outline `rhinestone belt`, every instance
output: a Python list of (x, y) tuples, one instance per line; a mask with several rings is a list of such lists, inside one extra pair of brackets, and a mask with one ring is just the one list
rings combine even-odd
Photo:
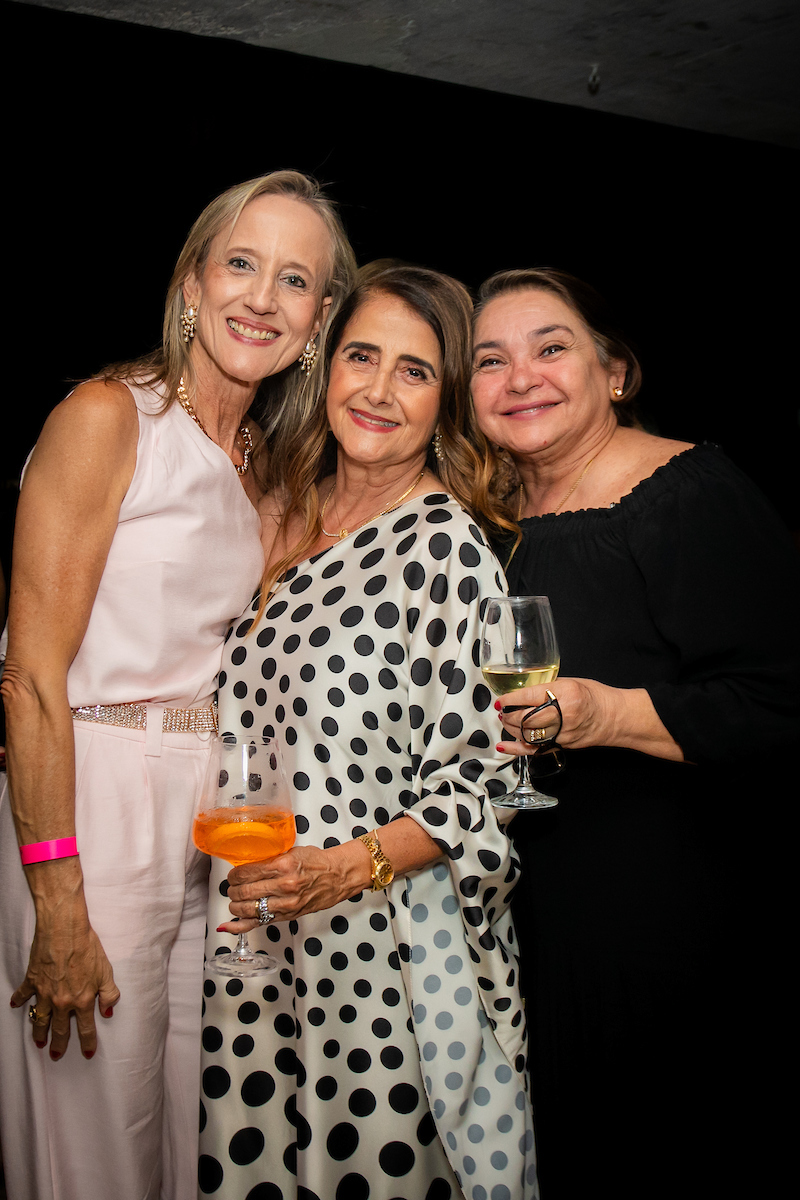
[[(147, 705), (139, 703), (127, 703), (129, 704), (84, 706), (71, 709), (73, 719), (107, 724), (134, 729), (143, 730), (147, 729)], [(210, 707), (199, 709), (185, 709), (163, 708), (162, 732), (218, 732), (217, 705), (215, 700)]]

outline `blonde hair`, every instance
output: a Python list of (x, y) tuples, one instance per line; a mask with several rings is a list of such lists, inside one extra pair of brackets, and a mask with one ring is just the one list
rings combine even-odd
[[(174, 402), (181, 377), (189, 384), (194, 381), (190, 343), (184, 342), (181, 319), (185, 304), (183, 289), (189, 274), (202, 274), (214, 238), (228, 226), (232, 227), (246, 206), (263, 195), (286, 196), (310, 205), (323, 221), (330, 239), (328, 267), (323, 280), (319, 301), (330, 295), (331, 303), (325, 326), (319, 333), (319, 352), (324, 352), (327, 330), (352, 286), (356, 269), (354, 254), (334, 205), (314, 179), (294, 170), (282, 170), (273, 172), (231, 187), (211, 202), (194, 222), (177, 262), (167, 291), (161, 347), (153, 353), (136, 360), (114, 364), (99, 374), (100, 379), (139, 378), (148, 383), (164, 383), (164, 408)], [(300, 422), (313, 412), (319, 399), (322, 372), (317, 369), (304, 376), (297, 362), (279, 374), (261, 381), (252, 410), (254, 418), (262, 424), (265, 440), (277, 431), (288, 410), (298, 410)]]
[[(438, 339), (442, 358), (439, 422), (441, 461), (429, 447), (426, 465), (440, 479), (444, 489), (471, 514), (488, 538), (519, 533), (507, 505), (498, 498), (492, 481), (492, 451), (476, 420), (470, 394), (470, 344), (472, 301), (464, 285), (448, 276), (429, 269), (403, 264), (369, 264), (359, 272), (357, 284), (330, 324), (326, 348), (324, 378), (326, 391), (332, 356), (343, 337), (346, 326), (361, 307), (375, 293), (397, 297), (429, 325)], [(333, 466), (335, 443), (328, 425), (324, 394), (301, 431), (296, 415), (274, 444), (273, 455), (280, 463), (288, 503), (282, 517), (279, 538), (292, 518), (299, 517), (304, 529), (303, 537), (267, 569), (262, 584), (259, 617), (273, 586), (290, 565), (306, 554), (321, 534), (317, 485)]]

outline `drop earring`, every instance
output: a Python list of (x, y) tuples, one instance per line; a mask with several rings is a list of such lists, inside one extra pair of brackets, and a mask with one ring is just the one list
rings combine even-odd
[(181, 322), (183, 334), (183, 342), (188, 343), (194, 338), (196, 330), (197, 316), (199, 308), (199, 304), (195, 304), (187, 303), (181, 315)]
[(300, 364), (300, 369), (303, 374), (309, 375), (315, 363), (318, 352), (318, 348), (315, 340), (311, 337), (306, 344), (305, 348), (299, 360)]
[(441, 427), (437, 427), (432, 443), (434, 452), (438, 461), (444, 461), (445, 456), (442, 447), (442, 443), (443, 437)]

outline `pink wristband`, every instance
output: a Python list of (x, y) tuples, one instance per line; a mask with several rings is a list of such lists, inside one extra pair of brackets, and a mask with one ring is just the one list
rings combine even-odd
[(59, 859), (79, 855), (76, 843), (76, 836), (71, 837), (54, 839), (37, 843), (31, 843), (20, 846), (20, 857), (23, 865), (29, 865), (44, 861)]

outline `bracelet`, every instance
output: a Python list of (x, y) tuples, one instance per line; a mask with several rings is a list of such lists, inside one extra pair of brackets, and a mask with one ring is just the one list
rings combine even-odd
[(23, 866), (29, 865), (45, 861), (59, 859), (67, 857), (78, 856), (79, 852), (76, 843), (76, 837), (72, 836), (34, 843), (30, 843), (20, 846), (20, 855)]

